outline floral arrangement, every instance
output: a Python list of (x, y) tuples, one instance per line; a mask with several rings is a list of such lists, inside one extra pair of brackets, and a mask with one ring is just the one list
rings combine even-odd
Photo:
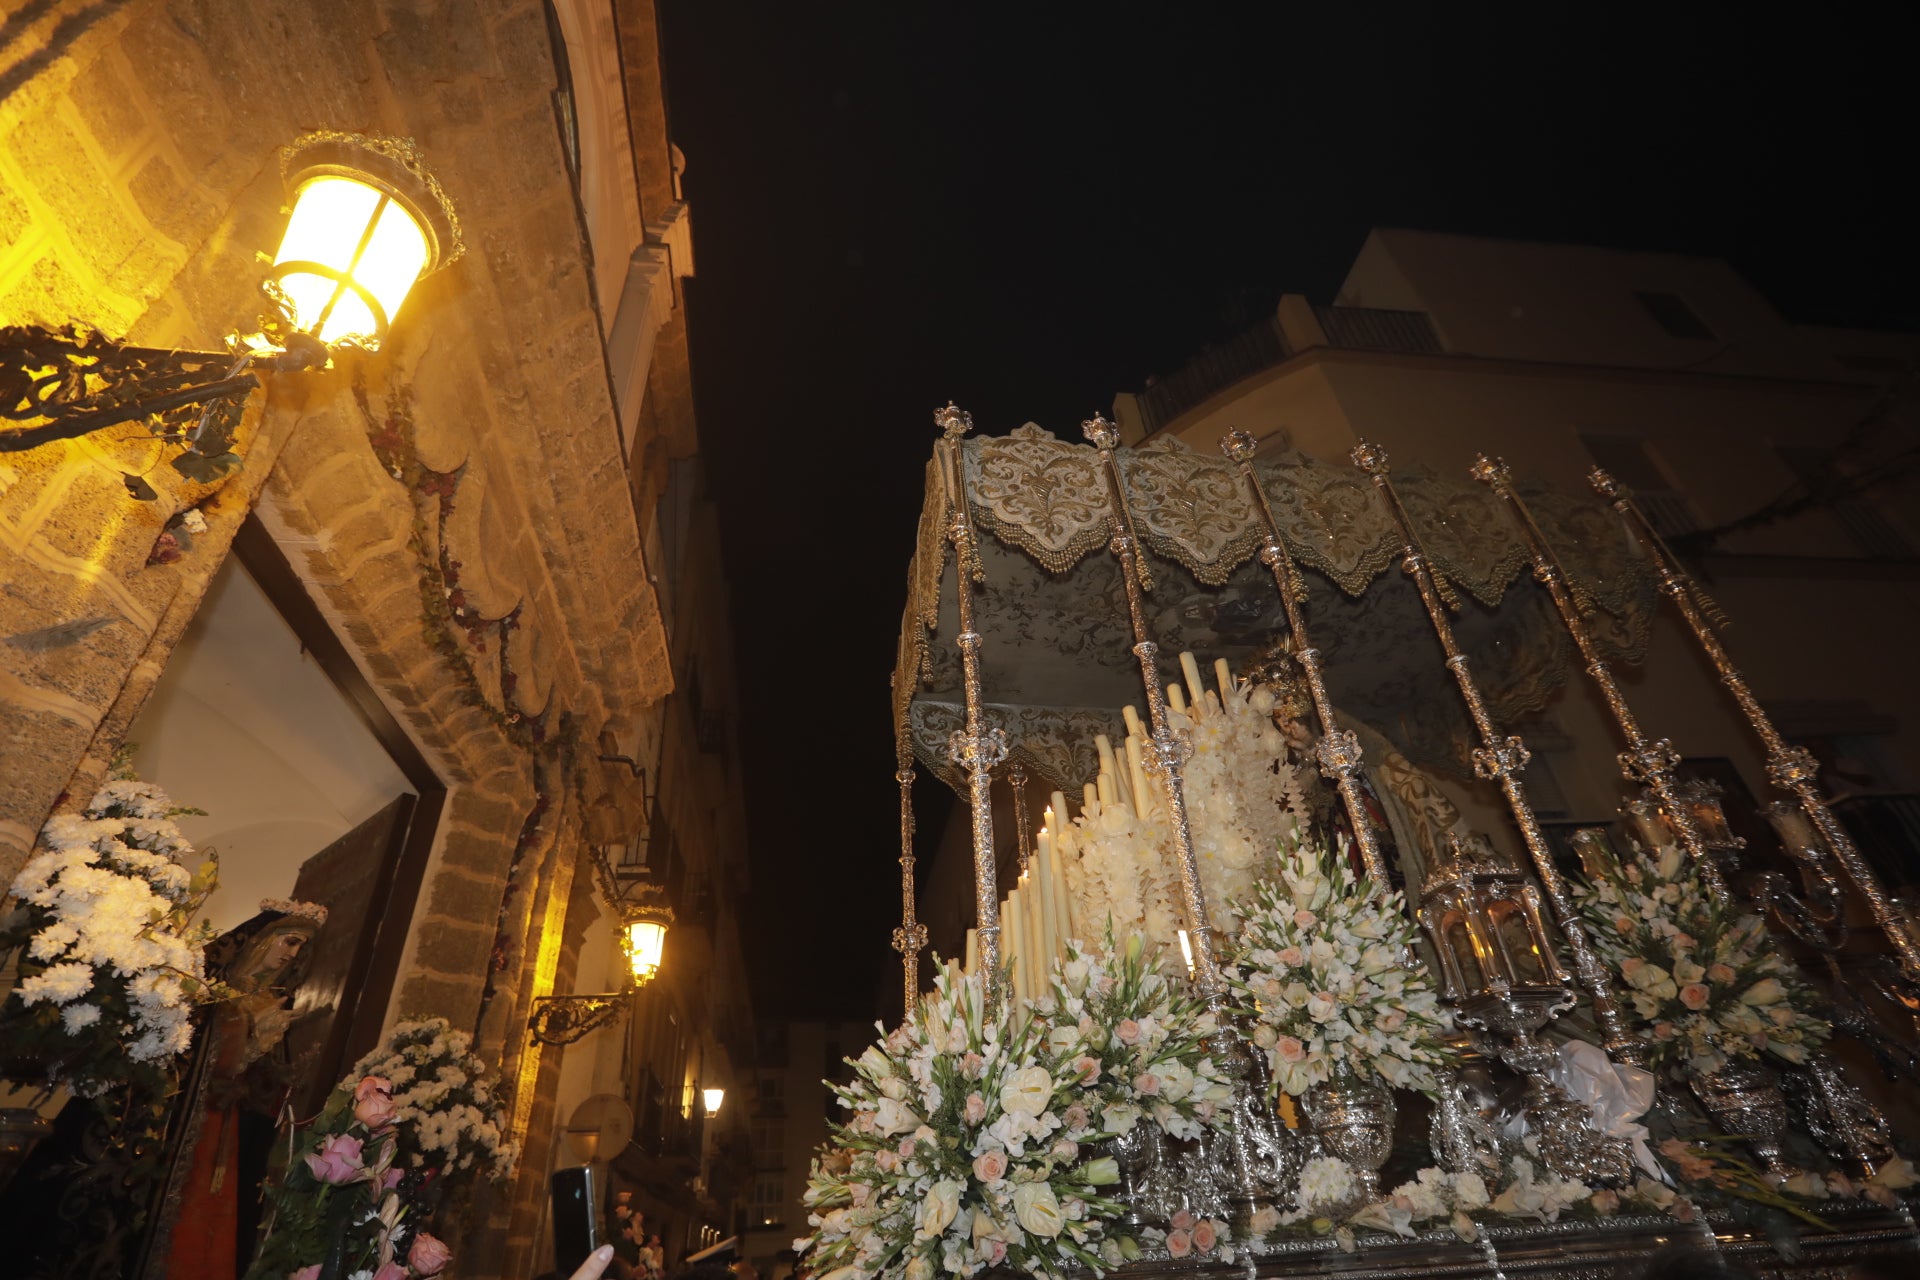
[(812, 1272), (838, 1280), (869, 1280), (880, 1275), (928, 1280), (941, 1273), (964, 1277), (1001, 1265), (1056, 1279), (1071, 1271), (1111, 1267), (1139, 1253), (1139, 1244), (1110, 1230), (1124, 1206), (1099, 1191), (1120, 1178), (1114, 1159), (1090, 1157), (1089, 1145), (1108, 1136), (1099, 1089), (1061, 1063), (1047, 1042), (1045, 1026), (1005, 999), (987, 1007), (980, 975), (962, 976), (943, 970), (911, 1019), (854, 1059), (855, 1080), (834, 1090), (851, 1117), (834, 1128), (813, 1167), (806, 1196), (812, 1233), (794, 1242)]
[(1344, 1078), (1379, 1078), (1394, 1086), (1432, 1094), (1437, 1088), (1436, 1069), (1450, 1065), (1451, 1055), (1441, 1039), (1451, 1024), (1425, 971), (1410, 959), (1416, 927), (1403, 911), (1400, 895), (1374, 882), (1357, 878), (1344, 855), (1311, 846), (1297, 837), (1282, 847), (1279, 884), (1261, 886), (1256, 892), (1226, 978), (1268, 1059), (1272, 1091), (1300, 1097), (1318, 1083)]
[(269, 1191), (272, 1216), (247, 1280), (315, 1280), (328, 1257), (340, 1258), (339, 1272), (386, 1280), (438, 1275), (451, 1260), (451, 1249), (420, 1226), (431, 1206), (481, 1173), (502, 1181), (510, 1174), (516, 1151), (501, 1135), (502, 1121), (489, 1067), (470, 1053), (470, 1038), (440, 1017), (397, 1024), (387, 1046), (362, 1058), (337, 1087), (300, 1144), (299, 1152)]
[(20, 979), (0, 1009), (0, 1036), (9, 1057), (36, 1063), (48, 1079), (91, 1098), (128, 1082), (155, 1096), (168, 1092), (175, 1061), (193, 1042), (192, 1007), (226, 994), (205, 977), (204, 954), (213, 930), (192, 920), (217, 884), (217, 861), (211, 856), (190, 871), (194, 851), (172, 819), (195, 810), (175, 805), (163, 790), (116, 766), (115, 774), (92, 798), (81, 815), (56, 815), (43, 828), (41, 846), (9, 886), (21, 905), (0, 927), (0, 953), (20, 948)]
[(1244, 912), (1258, 884), (1274, 879), (1280, 869), (1277, 853), (1296, 836), (1297, 816), (1311, 811), (1295, 769), (1288, 763), (1286, 742), (1273, 720), (1274, 694), (1262, 687), (1229, 681), (1217, 693), (1197, 687), (1185, 709), (1169, 711), (1170, 727), (1190, 740), (1194, 752), (1184, 767), (1185, 790), (1198, 870), (1218, 935), (1231, 938), (1241, 930)]
[(1795, 967), (1769, 940), (1765, 923), (1752, 913), (1714, 901), (1683, 851), (1670, 845), (1653, 858), (1617, 863), (1572, 889), (1599, 952), (1624, 978), (1628, 1000), (1650, 1044), (1653, 1065), (1664, 1070), (1683, 1066), (1702, 1075), (1723, 1069), (1731, 1059), (1768, 1054), (1797, 1065), (1831, 1034), (1831, 1025), (1811, 1013), (1818, 1001)]
[(1231, 1087), (1207, 1053), (1206, 1039), (1216, 1031), (1213, 1017), (1186, 984), (1171, 984), (1139, 934), (1130, 935), (1123, 949), (1116, 948), (1110, 925), (1101, 951), (1090, 953), (1080, 941), (1069, 942), (1065, 959), (1055, 965), (1050, 994), (1038, 1003), (1033, 1016), (1041, 1023), (1050, 1068), (1077, 1079), (1086, 1090), (1081, 1107), (1097, 1103), (1098, 1130), (1125, 1135), (1144, 1117), (1178, 1138), (1198, 1138), (1202, 1126), (1224, 1121), (1223, 1105), (1231, 1102)]
[[(1193, 700), (1168, 709), (1169, 726), (1192, 745), (1192, 754), (1183, 767), (1184, 788), (1198, 872), (1218, 936), (1236, 935), (1256, 885), (1278, 874), (1277, 850), (1295, 836), (1297, 816), (1310, 810), (1298, 771), (1289, 763), (1285, 739), (1273, 722), (1274, 696), (1268, 689), (1225, 677), (1219, 692), (1203, 688), (1190, 655), (1182, 655)], [(1068, 822), (1065, 814), (1056, 815), (1055, 842), (1082, 920), (1111, 920), (1120, 937), (1139, 931), (1170, 963), (1178, 959), (1177, 933), (1183, 926), (1171, 833), (1156, 786), (1144, 798), (1105, 804)]]

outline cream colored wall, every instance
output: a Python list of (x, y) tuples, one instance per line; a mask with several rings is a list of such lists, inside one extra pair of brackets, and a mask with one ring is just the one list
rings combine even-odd
[(139, 775), (166, 788), (178, 803), (208, 810), (206, 816), (179, 819), (183, 832), (200, 850), (217, 849), (221, 859), (220, 887), (209, 901), (207, 916), (222, 931), (255, 915), (260, 898), (290, 896), (301, 863), (412, 787), (236, 559), (229, 558), (129, 734)]
[[(1450, 354), (1646, 368), (1698, 369), (1789, 377), (1825, 377), (1835, 372), (1830, 358), (1803, 342), (1763, 296), (1720, 259), (1526, 242), (1383, 228), (1370, 234), (1337, 298), (1338, 304), (1427, 311)], [(1637, 290), (1677, 294), (1714, 334), (1712, 340), (1670, 338), (1634, 295)]]
[(645, 240), (639, 207), (620, 58), (619, 36), (612, 5), (604, 0), (555, 0), (554, 7), (564, 34), (573, 86), (580, 152), (580, 201), (594, 255), (593, 273), (604, 334), (609, 331), (625, 284), (632, 254)]
[[(1539, 368), (1322, 350), (1244, 381), (1181, 420), (1178, 434), (1194, 448), (1213, 452), (1222, 433), (1236, 425), (1262, 437), (1282, 430), (1294, 448), (1339, 463), (1360, 437), (1386, 447), (1397, 470), (1419, 464), (1462, 477), (1478, 451), (1505, 457), (1520, 475), (1569, 492), (1587, 493), (1585, 474), (1592, 464), (1578, 436), (1583, 432), (1642, 435), (1654, 459), (1709, 524), (1738, 517), (1786, 489), (1793, 479), (1773, 447), (1833, 445), (1872, 401), (1873, 389), (1853, 386)], [(1920, 767), (1920, 685), (1903, 675), (1920, 616), (1920, 593), (1909, 582), (1827, 577), (1737, 577), (1710, 586), (1737, 625), (1722, 639), (1764, 700), (1853, 702), (1870, 706), (1902, 725), (1893, 747), (1910, 772)], [(1758, 798), (1767, 787), (1752, 735), (1676, 620), (1663, 605), (1646, 667), (1625, 673), (1631, 700), (1651, 733), (1671, 737), (1684, 755), (1731, 757)], [(1611, 722), (1586, 680), (1576, 679), (1548, 713), (1580, 746), (1555, 762), (1577, 817), (1606, 817), (1621, 796)], [(1856, 549), (1830, 514), (1812, 513), (1781, 525), (1728, 538), (1726, 550), (1749, 555), (1854, 557)], [(1503, 809), (1475, 784), (1447, 784), (1470, 821), (1504, 828)], [(1379, 587), (1401, 588), (1396, 574)]]

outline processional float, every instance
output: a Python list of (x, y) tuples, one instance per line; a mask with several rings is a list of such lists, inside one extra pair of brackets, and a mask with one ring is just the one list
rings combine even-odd
[[(1289, 454), (1259, 457), (1252, 437), (1232, 431), (1215, 460), (1176, 442), (1128, 450), (1103, 418), (1083, 424), (1090, 449), (1028, 425), (1003, 438), (970, 438), (971, 418), (952, 406), (940, 412), (894, 679), (904, 921), (894, 934), (909, 1017), (921, 992), (911, 787), (916, 761), (967, 798), (975, 919), (967, 964), (1000, 1000), (1037, 999), (1041, 985), (1000, 986), (1010, 948), (1030, 971), (1051, 966), (1067, 931), (1097, 927), (1051, 903), (1064, 891), (1057, 857), (1071, 795), (1088, 815), (1130, 797), (1164, 824), (1178, 889), (1180, 944), (1194, 988), (1217, 1022), (1217, 1055), (1235, 1082), (1231, 1122), (1199, 1159), (1177, 1165), (1195, 1202), (1230, 1204), (1236, 1229), (1285, 1199), (1309, 1153), (1350, 1150), (1354, 1131), (1384, 1142), (1379, 1115), (1296, 1131), (1265, 1104), (1259, 1062), (1234, 1027), (1183, 779), (1194, 746), (1176, 724), (1202, 696), (1196, 668), (1214, 663), (1224, 703), (1240, 669), (1297, 681), (1297, 709), (1314, 722), (1301, 751), (1337, 797), (1329, 814), (1367, 880), (1407, 884), (1431, 951), (1426, 958), (1462, 1028), (1463, 1065), (1436, 1098), (1431, 1147), (1444, 1166), (1465, 1173), (1518, 1141), (1555, 1176), (1622, 1187), (1658, 1167), (1624, 1129), (1563, 1089), (1558, 1053), (1539, 1033), (1565, 1016), (1628, 1077), (1650, 1052), (1622, 1005), (1635, 992), (1603, 958), (1520, 778), (1530, 754), (1511, 724), (1545, 707), (1576, 664), (1595, 685), (1621, 736), (1635, 833), (1689, 860), (1714, 901), (1737, 906), (1712, 797), (1676, 778), (1677, 754), (1642, 728), (1612, 667), (1642, 657), (1658, 593), (1671, 599), (1761, 738), (1772, 779), (1795, 798), (1796, 814), (1769, 813), (1814, 886), (1809, 904), (1771, 872), (1753, 878), (1754, 905), (1829, 943), (1844, 894), (1858, 892), (1892, 949), (1886, 991), (1913, 1004), (1920, 970), (1912, 925), (1822, 800), (1811, 760), (1782, 741), (1713, 634), (1693, 585), (1624, 492), (1596, 471), (1595, 484), (1614, 506), (1520, 487), (1502, 462), (1479, 458), (1468, 484), (1417, 471), (1392, 475), (1384, 451), (1362, 443), (1350, 469)], [(1369, 775), (1365, 738), (1401, 767), (1476, 776), (1498, 790), (1523, 853), (1526, 871), (1468, 832), (1435, 831), (1412, 816), (1420, 801)], [(1894, 1158), (1885, 1122), (1833, 1061), (1816, 1055), (1795, 1085), (1813, 1135), (1833, 1158), (1870, 1172)], [(1786, 1111), (1770, 1083), (1744, 1078), (1692, 1087), (1720, 1123), (1760, 1132), (1754, 1149), (1781, 1180), (1802, 1174), (1780, 1154)], [(1029, 895), (1003, 906), (993, 800), (996, 777), (1014, 792), (1015, 861)], [(1052, 792), (1047, 825), (1033, 838), (1024, 794), (1030, 780)], [(1488, 1090), (1487, 1059), (1504, 1061), (1524, 1088), (1501, 1102)], [(1398, 559), (1414, 591), (1368, 585)], [(1591, 865), (1606, 842), (1592, 832), (1574, 846)], [(1912, 1028), (1871, 1028), (1884, 1044), (1911, 1041)], [(1497, 1274), (1491, 1231), (1478, 1242)], [(1512, 586), (1529, 569), (1540, 589)]]

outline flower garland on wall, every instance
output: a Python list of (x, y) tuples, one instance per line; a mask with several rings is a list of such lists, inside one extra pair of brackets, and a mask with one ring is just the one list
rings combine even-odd
[(315, 1280), (329, 1264), (336, 1274), (396, 1280), (438, 1275), (452, 1261), (452, 1248), (426, 1230), (437, 1207), (482, 1176), (499, 1182), (509, 1178), (518, 1150), (503, 1137), (504, 1117), (492, 1070), (470, 1052), (471, 1039), (440, 1017), (397, 1023), (386, 1046), (363, 1057), (336, 1088), (319, 1117), (297, 1141), (297, 1154), (269, 1190), (270, 1219), (247, 1280)]
[(205, 978), (205, 950), (214, 933), (209, 925), (192, 921), (217, 885), (217, 860), (211, 854), (190, 871), (194, 851), (172, 819), (201, 811), (176, 805), (160, 787), (137, 780), (125, 766), (123, 750), (110, 777), (79, 815), (57, 815), (42, 830), (42, 849), (22, 867), (8, 890), (22, 904), (0, 930), (0, 953), (20, 948), (20, 978), (0, 1012), (0, 1040), (9, 1059), (33, 1066), (43, 1082), (95, 1098), (126, 1083), (155, 1098), (169, 1092), (178, 1059), (192, 1044), (194, 1005), (225, 997), (227, 989)]
[[(410, 390), (403, 386), (390, 390), (383, 413), (375, 414), (364, 380), (356, 376), (352, 392), (370, 430), (370, 444), (383, 469), (415, 495), (410, 545), (420, 563), (419, 585), (425, 638), (451, 669), (468, 703), (484, 711), (492, 722), (523, 748), (539, 746), (547, 737), (546, 712), (529, 716), (515, 702), (517, 679), (510, 662), (508, 640), (521, 626), (521, 604), (499, 619), (485, 619), (470, 603), (460, 582), (461, 562), (450, 553), (445, 534), (466, 468), (441, 473), (424, 466), (417, 454)], [(500, 703), (492, 701), (470, 655), (487, 652), (490, 638), (497, 647)], [(433, 504), (434, 520), (428, 520), (427, 503)]]
[(1355, 876), (1348, 859), (1295, 837), (1281, 849), (1279, 883), (1259, 886), (1225, 977), (1271, 1068), (1271, 1092), (1300, 1097), (1315, 1085), (1344, 1078), (1381, 1079), (1389, 1085), (1432, 1094), (1439, 1088), (1435, 1072), (1453, 1061), (1441, 1038), (1451, 1030), (1451, 1019), (1413, 949), (1415, 926), (1403, 909), (1400, 893)]
[(1813, 1013), (1820, 1002), (1797, 969), (1770, 939), (1763, 919), (1750, 912), (1712, 900), (1692, 863), (1679, 848), (1668, 846), (1655, 857), (1616, 862), (1588, 880), (1571, 886), (1582, 914), (1589, 923), (1594, 945), (1625, 981), (1628, 1001), (1650, 1047), (1653, 1067), (1711, 1075), (1732, 1061), (1767, 1054), (1797, 1066), (1831, 1034), (1831, 1025)]

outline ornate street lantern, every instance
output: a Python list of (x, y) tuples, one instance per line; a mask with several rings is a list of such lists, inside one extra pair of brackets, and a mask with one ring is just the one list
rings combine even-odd
[(637, 990), (647, 985), (659, 970), (663, 958), (666, 935), (673, 918), (672, 910), (664, 906), (642, 906), (630, 910), (622, 924), (622, 950), (630, 971), (633, 989)]
[(721, 1109), (725, 1095), (724, 1087), (708, 1087), (702, 1090), (706, 1118), (712, 1119), (717, 1117)]
[[(260, 384), (259, 371), (289, 372), (327, 368), (340, 348), (377, 350), (416, 281), (459, 257), (464, 249), (452, 206), (408, 139), (328, 131), (306, 136), (287, 148), (282, 160), (291, 210), (273, 266), (260, 286), (273, 308), (255, 332), (230, 332), (224, 352), (138, 347), (116, 342), (78, 325), (59, 331), (35, 327), (0, 328), (0, 419), (28, 425), (0, 430), (0, 452), (22, 451), (143, 418), (156, 438), (185, 447), (171, 464), (190, 480), (211, 481), (239, 463), (228, 447), (241, 403)], [(129, 483), (129, 490), (142, 499), (156, 497), (149, 485)]]

